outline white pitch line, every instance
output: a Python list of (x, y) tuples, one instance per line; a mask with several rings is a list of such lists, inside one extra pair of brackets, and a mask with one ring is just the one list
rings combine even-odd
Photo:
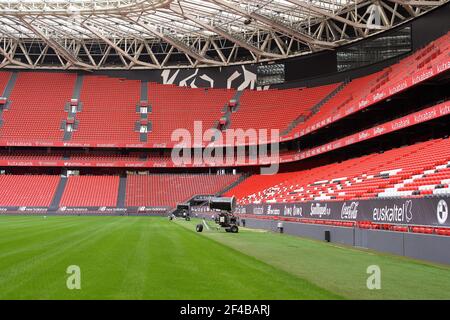
[(202, 220), (204, 221), (202, 221), (204, 225), (207, 229), (207, 230), (211, 230), (210, 229), (208, 225), (204, 219)]

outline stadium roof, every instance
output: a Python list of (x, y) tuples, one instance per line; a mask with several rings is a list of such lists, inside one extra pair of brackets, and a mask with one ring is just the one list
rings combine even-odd
[(328, 50), (391, 28), (420, 15), (449, 0), (152, 0), (148, 1), (134, 0), (0, 0), (0, 53), (3, 57), (0, 67), (84, 69), (88, 70), (145, 68), (152, 69), (178, 67), (223, 66), (285, 58), (322, 50)]

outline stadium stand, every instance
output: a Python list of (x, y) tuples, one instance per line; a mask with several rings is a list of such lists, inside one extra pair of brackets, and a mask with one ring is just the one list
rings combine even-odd
[[(183, 202), (198, 194), (216, 194), (238, 180), (242, 176), (238, 175), (177, 174), (152, 174), (150, 175), (131, 175), (127, 176), (126, 199), (125, 206), (152, 206), (175, 207), (178, 202)], [(12, 206), (49, 207), (55, 193), (60, 177), (59, 175), (0, 175), (0, 206)], [(116, 207), (119, 189), (119, 176), (105, 175), (87, 176), (69, 176), (59, 205), (67, 207), (94, 207), (101, 206)]]
[(52, 199), (60, 178), (59, 176), (53, 175), (0, 175), (0, 206), (24, 206), (45, 207), (50, 205)]
[(339, 92), (331, 99), (326, 102), (322, 105), (317, 113), (311, 114), (306, 118), (304, 122), (299, 123), (292, 131), (298, 131), (303, 128), (311, 122), (307, 121), (310, 119), (318, 122), (322, 122), (328, 118), (328, 124), (332, 120), (334, 115), (339, 113), (340, 110), (349, 104), (356, 101), (357, 97), (359, 97), (362, 89), (367, 87), (370, 83), (374, 81), (379, 77), (381, 72), (355, 79), (349, 83)]
[(80, 206), (84, 207), (95, 206), (116, 206), (117, 202), (119, 181), (119, 176), (70, 176), (68, 179), (67, 184), (61, 199), (61, 206)]
[(11, 75), (11, 73), (9, 72), (0, 72), (0, 96), (2, 96), (2, 94), (4, 91)]
[(19, 151), (11, 151), (13, 152), (0, 151), (0, 160), (24, 161), (37, 160), (62, 160), (64, 152), (60, 151), (53, 151), (49, 153), (43, 151), (29, 150), (23, 150)]
[[(239, 108), (228, 118), (223, 115), (236, 93), (234, 89), (212, 89), (183, 87), (148, 82), (148, 103), (151, 109), (146, 120), (150, 124), (147, 142), (153, 145), (167, 145), (172, 142), (171, 136), (174, 130), (182, 128), (194, 133), (194, 121), (202, 121), (202, 131), (218, 127), (220, 123), (231, 128), (254, 129), (280, 129), (283, 134), (313, 131), (338, 119), (358, 110), (356, 104), (370, 95), (402, 81), (417, 72), (425, 73), (434, 65), (449, 58), (450, 35), (447, 34), (403, 59), (397, 63), (373, 74), (355, 79), (345, 84), (339, 83), (307, 88), (256, 90), (244, 90), (239, 102)], [(62, 122), (68, 118), (64, 108), (72, 97), (77, 75), (73, 73), (18, 72), (18, 77), (9, 99), (10, 103), (9, 110), (3, 111), (0, 139), (12, 143), (22, 143), (26, 145), (31, 142), (48, 143), (63, 142), (64, 131), (61, 127)], [(142, 143), (137, 125), (142, 120), (136, 109), (140, 102), (141, 94), (141, 81), (84, 74), (80, 98), (81, 110), (75, 113), (73, 134), (69, 142), (79, 145), (83, 143), (113, 145)], [(11, 73), (0, 72), (0, 89), (4, 89)]]
[(62, 141), (64, 131), (60, 129), (62, 120), (67, 116), (64, 110), (64, 105), (71, 97), (76, 77), (76, 74), (62, 73), (30, 72), (20, 72), (14, 87), (11, 93), (9, 110), (3, 111), (3, 124), (0, 130), (0, 138), (13, 142), (46, 141)]
[(192, 135), (194, 132), (194, 121), (202, 121), (202, 133), (209, 129), (217, 127), (218, 122), (223, 115), (222, 111), (235, 93), (235, 90), (180, 87), (172, 85), (165, 85), (154, 83), (149, 83), (148, 88), (149, 102), (152, 107), (152, 112), (149, 116), (153, 125), (152, 131), (149, 135), (149, 141), (163, 144), (171, 142), (171, 136), (174, 130), (182, 128), (188, 130)]
[[(440, 139), (327, 165), (304, 171), (278, 174), (270, 177), (252, 176), (228, 193), (236, 195), (242, 204), (253, 202), (290, 202), (316, 200), (339, 200), (422, 196), (450, 194), (449, 171), (450, 152), (447, 139)], [(381, 71), (349, 82), (299, 89), (273, 89), (265, 91), (245, 90), (239, 102), (239, 107), (231, 116), (231, 128), (274, 128), (285, 130), (295, 120), (301, 118), (306, 120), (291, 131), (300, 130), (313, 121), (327, 122), (356, 101), (393, 83), (397, 83), (414, 72), (428, 70), (431, 65), (448, 58), (450, 34), (448, 34)], [(77, 74), (38, 72), (18, 72), (18, 77), (9, 99), (10, 108), (2, 112), (1, 139), (13, 142), (46, 141), (63, 141), (62, 121), (68, 117), (64, 108), (72, 96)], [(84, 75), (80, 98), (81, 110), (76, 113), (77, 128), (73, 133), (72, 142), (141, 143), (136, 126), (140, 118), (136, 109), (141, 97), (141, 82), (101, 76)], [(195, 120), (202, 120), (203, 130), (216, 127), (237, 91), (224, 89), (203, 89), (148, 83), (148, 101), (151, 111), (148, 116), (153, 128), (149, 135), (149, 141), (163, 145), (170, 141), (173, 130), (186, 127), (193, 134)], [(162, 175), (128, 176), (126, 203), (130, 205), (158, 205), (171, 206), (186, 199), (194, 193), (215, 193), (237, 180), (239, 176), (181, 175)], [(91, 150), (69, 152), (65, 150), (36, 151), (28, 150), (1, 150), (0, 160), (23, 161), (35, 160), (94, 161), (122, 161), (125, 167), (127, 162), (168, 161), (170, 152), (155, 153)], [(70, 176), (60, 205), (71, 206), (116, 206), (119, 176)], [(0, 89), (6, 86), (12, 73), (0, 72)], [(281, 154), (295, 156), (298, 150), (288, 150)], [(166, 190), (187, 189), (186, 193), (179, 191), (172, 193)], [(283, 113), (276, 107), (283, 102)], [(314, 106), (321, 106), (317, 114)], [(165, 180), (167, 188), (161, 187)], [(330, 97), (337, 88), (341, 89)]]
[(85, 76), (81, 93), (80, 100), (83, 106), (81, 111), (76, 114), (76, 118), (79, 122), (79, 127), (74, 133), (71, 141), (76, 142), (127, 143), (140, 143), (139, 134), (135, 129), (136, 122), (139, 121), (139, 115), (136, 111), (136, 106), (139, 102), (140, 98), (140, 81), (118, 79), (104, 76)]
[[(291, 122), (300, 117), (305, 117), (309, 115), (312, 108), (340, 85), (340, 83), (308, 88), (300, 88), (280, 90), (272, 89), (263, 91), (245, 90), (240, 100), (239, 110), (232, 115), (232, 128), (276, 129), (285, 130)], [(282, 101), (282, 111), (279, 109)]]
[(359, 101), (363, 101), (367, 95), (384, 89), (388, 86), (401, 82), (414, 73), (429, 70), (432, 65), (448, 59), (450, 47), (450, 33), (447, 34), (422, 48), (414, 53), (402, 59), (397, 63), (378, 72), (352, 81), (332, 99), (323, 105), (317, 113), (310, 117), (304, 122), (300, 123), (293, 131), (300, 131), (312, 126), (316, 129), (332, 122), (338, 116), (342, 117), (344, 109), (349, 109)]
[[(301, 171), (276, 174), (272, 176), (253, 175), (225, 194), (237, 196), (241, 204), (255, 203), (298, 202), (317, 200), (343, 200), (381, 198), (415, 197), (450, 194), (450, 138), (432, 140), (344, 161)], [(177, 202), (184, 201), (195, 194), (215, 194), (239, 179), (239, 175), (156, 174), (154, 175), (131, 175), (127, 177), (126, 205), (131, 206), (151, 205), (156, 206), (174, 206)], [(119, 176), (70, 176), (60, 205), (69, 206), (115, 206), (117, 201)], [(7, 193), (1, 198), (10, 199), (1, 205), (47, 205), (56, 186), (38, 178), (58, 180), (55, 176), (27, 176), (1, 175), (1, 179), (6, 179), (5, 185), (17, 179), (15, 191), (5, 189)], [(32, 189), (28, 190), (27, 185), (35, 186), (42, 183), (38, 189), (50, 198), (42, 202), (37, 198), (36, 202), (30, 201), (21, 202)], [(46, 160), (58, 159), (63, 156), (57, 153), (50, 155), (37, 153), (32, 156)], [(14, 159), (27, 159), (29, 150), (13, 155)], [(11, 197), (13, 192), (17, 192), (17, 198)], [(0, 158), (8, 158), (8, 155), (1, 155)]]
[(186, 158), (187, 163), (180, 163), (172, 159), (170, 151), (162, 152), (141, 152), (139, 151), (127, 152), (91, 149), (83, 151), (67, 149), (69, 150), (59, 151), (23, 150), (19, 151), (13, 150), (8, 151), (4, 150), (0, 151), (0, 161), (10, 161), (2, 165), (14, 166), (14, 162), (29, 162), (28, 166), (42, 166), (39, 162), (45, 160), (50, 161), (54, 160), (53, 166), (65, 167), (75, 163), (84, 167), (96, 167), (96, 163), (102, 163), (101, 167), (126, 167), (130, 166), (153, 167), (153, 163), (160, 163), (167, 167), (197, 167), (201, 165), (213, 167), (230, 167), (239, 165), (252, 166), (250, 165), (265, 164), (281, 161), (290, 162), (295, 161), (295, 156), (299, 154), (299, 150), (281, 150), (278, 155), (271, 155), (269, 154), (251, 158), (247, 155), (242, 156), (237, 154), (231, 155), (224, 153), (222, 159), (217, 155), (211, 156), (206, 154), (197, 160), (193, 151), (190, 158)]
[(86, 161), (141, 161), (147, 158), (140, 155), (142, 154), (138, 152), (134, 152), (127, 154), (121, 154), (117, 152), (109, 151), (99, 151), (95, 150), (95, 151), (86, 152), (82, 153), (67, 153), (67, 160)]
[(450, 194), (449, 180), (450, 176), (450, 139), (446, 138), (433, 140), (387, 151), (383, 153), (375, 153), (362, 157), (298, 172), (278, 174), (271, 176), (253, 176), (249, 178), (242, 184), (229, 191), (227, 195), (235, 195), (241, 204), (255, 203), (298, 202), (316, 200), (338, 200), (367, 199), (379, 197), (391, 197), (418, 196)]
[(177, 203), (187, 201), (194, 195), (211, 194), (215, 194), (239, 179), (240, 175), (225, 175), (169, 174), (157, 174), (153, 175), (129, 175), (127, 179), (126, 202), (126, 206), (161, 206), (174, 207)]

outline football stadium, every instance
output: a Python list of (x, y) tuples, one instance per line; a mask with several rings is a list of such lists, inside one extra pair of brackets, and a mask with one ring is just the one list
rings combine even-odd
[[(0, 300), (260, 300), (450, 300), (450, 3), (444, 0), (0, 0)], [(212, 310), (188, 306), (179, 310), (179, 315), (270, 315), (270, 305), (256, 304)]]

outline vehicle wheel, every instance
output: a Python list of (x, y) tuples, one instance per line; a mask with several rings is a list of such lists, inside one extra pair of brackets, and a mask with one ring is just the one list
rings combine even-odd
[(232, 227), (231, 225), (230, 232), (234, 233), (238, 233), (239, 228), (238, 227), (237, 225), (233, 225)]
[(190, 221), (190, 217), (188, 215), (185, 219), (186, 221)]
[(203, 225), (201, 224), (197, 224), (196, 227), (196, 231), (198, 232), (202, 232), (203, 230)]

